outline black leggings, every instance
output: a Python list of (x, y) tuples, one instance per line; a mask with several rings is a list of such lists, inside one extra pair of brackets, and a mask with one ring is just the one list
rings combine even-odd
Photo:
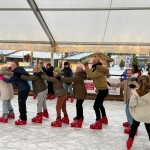
[(76, 119), (84, 118), (83, 113), (83, 109), (82, 105), (84, 101), (85, 100), (76, 100), (76, 110), (77, 114)]
[(105, 116), (106, 116), (105, 107), (104, 109), (103, 102), (108, 93), (108, 89), (105, 90), (99, 90), (97, 95), (96, 98), (93, 108), (94, 108), (96, 116), (96, 120), (97, 120), (101, 119), (100, 110), (103, 118), (104, 115)]
[[(134, 138), (136, 131), (140, 124), (140, 122), (138, 122), (133, 119), (133, 123), (132, 123), (130, 132), (129, 137), (130, 138), (134, 139)], [(146, 123), (145, 122), (145, 127), (147, 131), (149, 138), (150, 141), (150, 124)]]

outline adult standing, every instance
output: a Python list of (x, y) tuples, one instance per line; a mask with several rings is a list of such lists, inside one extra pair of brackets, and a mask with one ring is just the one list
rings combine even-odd
[[(47, 81), (48, 87), (48, 92), (47, 99), (50, 99), (51, 100), (55, 98), (55, 96), (53, 88), (53, 83), (49, 81)], [(50, 65), (52, 64), (48, 63), (46, 66), (46, 70), (45, 71), (47, 75), (47, 76), (52, 77), (53, 77), (53, 75), (54, 67)]]
[[(70, 67), (70, 64), (68, 62), (64, 62), (64, 68), (62, 70), (62, 76), (69, 78), (70, 78), (74, 75), (72, 75), (72, 71)], [(74, 99), (73, 94), (72, 87), (72, 83), (68, 82), (70, 83), (66, 82), (64, 84), (65, 91), (68, 93), (68, 88), (70, 93), (71, 98), (71, 102), (73, 102)], [(69, 98), (68, 94), (66, 99), (68, 100)]]
[[(92, 65), (93, 63), (92, 68), (92, 73), (90, 70), (88, 66), (88, 61), (86, 62), (84, 62), (85, 70), (87, 74), (88, 77), (92, 79), (96, 88), (97, 92), (96, 101), (95, 99), (94, 105), (94, 107), (93, 105), (95, 111), (96, 117), (96, 121), (95, 123), (90, 125), (90, 128), (93, 129), (102, 129), (102, 123), (104, 123), (108, 124), (108, 118), (107, 120), (105, 109), (103, 105), (103, 102), (108, 93), (108, 88), (106, 79), (106, 75), (109, 74), (109, 70), (105, 67), (101, 65), (103, 64), (99, 61), (99, 59), (95, 57), (93, 60)], [(100, 110), (101, 112), (102, 113), (100, 115)], [(102, 117), (101, 119), (101, 115), (102, 114)]]
[[(26, 124), (27, 120), (27, 116), (26, 112), (27, 114), (26, 107), (26, 102), (28, 95), (30, 91), (30, 87), (27, 81), (25, 81), (16, 76), (12, 75), (14, 76), (12, 76), (9, 78), (5, 78), (2, 80), (8, 83), (16, 82), (15, 83), (16, 87), (17, 85), (18, 91), (18, 102), (19, 106), (20, 118), (19, 120), (15, 121), (15, 125), (22, 125)], [(27, 75), (27, 73), (24, 68), (19, 66), (19, 63), (17, 61), (13, 61), (11, 64), (12, 73), (13, 72), (14, 72), (22, 74)]]
[(46, 73), (46, 67), (45, 67), (43, 62), (41, 62), (43, 61), (39, 62), (39, 64), (41, 68), (43, 71), (44, 72)]
[(132, 65), (133, 75), (132, 77), (139, 78), (142, 74), (138, 67), (138, 65)]

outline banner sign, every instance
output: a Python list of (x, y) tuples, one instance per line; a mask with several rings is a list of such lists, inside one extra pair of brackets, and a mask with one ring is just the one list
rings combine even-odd
[[(92, 80), (86, 80), (84, 83), (86, 87), (87, 91), (87, 93), (97, 93), (95, 92), (96, 90), (96, 89)], [(109, 95), (120, 95), (120, 88), (112, 87), (108, 87), (109, 91)], [(115, 84), (120, 82), (120, 79), (108, 79), (106, 80), (110, 83), (115, 83)]]

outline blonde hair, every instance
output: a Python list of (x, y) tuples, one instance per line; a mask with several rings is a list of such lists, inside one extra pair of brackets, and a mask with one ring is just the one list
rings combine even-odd
[(38, 72), (43, 72), (42, 68), (38, 65), (34, 65), (34, 67), (36, 67)]
[(139, 77), (138, 81), (140, 85), (139, 90), (140, 88), (140, 91), (144, 94), (148, 94), (146, 93), (150, 92), (150, 86), (149, 82), (150, 80), (148, 76), (144, 75), (140, 76), (142, 77)]

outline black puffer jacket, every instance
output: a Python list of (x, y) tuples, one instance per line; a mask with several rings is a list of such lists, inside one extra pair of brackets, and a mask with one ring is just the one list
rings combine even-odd
[[(70, 67), (68, 68), (63, 68), (62, 71), (62, 76), (70, 78), (72, 77), (72, 71)], [(70, 85), (72, 83), (68, 83), (66, 82), (64, 83)]]

